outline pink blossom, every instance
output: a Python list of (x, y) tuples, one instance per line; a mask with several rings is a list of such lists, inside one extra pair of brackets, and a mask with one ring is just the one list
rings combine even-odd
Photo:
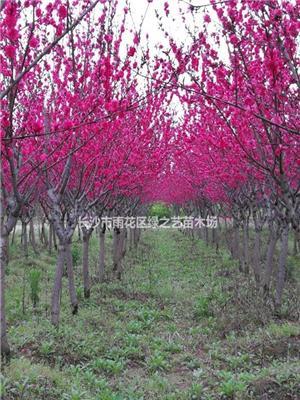
[(196, 57), (192, 57), (192, 68), (196, 71), (198, 71), (199, 67), (199, 59)]
[(238, 43), (238, 39), (236, 35), (232, 34), (230, 36), (230, 41), (235, 47)]
[(9, 29), (9, 30), (7, 34), (7, 36), (10, 40), (15, 41), (19, 38), (19, 33), (17, 29), (13, 28)]
[(128, 51), (128, 55), (129, 57), (133, 57), (135, 55), (136, 49), (134, 47), (130, 47)]
[(164, 10), (167, 17), (169, 14), (169, 6), (168, 2), (165, 2), (164, 5)]
[(32, 37), (30, 41), (30, 45), (32, 48), (36, 48), (38, 46), (39, 42), (39, 41), (36, 37)]
[(109, 43), (111, 43), (113, 39), (112, 35), (110, 34), (106, 34), (104, 37), (105, 40)]
[(73, 124), (71, 120), (67, 119), (64, 123), (64, 129), (70, 129), (73, 125)]
[(12, 158), (13, 156), (13, 152), (11, 148), (9, 146), (8, 148), (7, 146), (6, 151), (8, 158)]
[(204, 20), (206, 23), (210, 23), (211, 21), (211, 19), (209, 15), (207, 14), (205, 14), (204, 19)]
[(67, 17), (67, 9), (66, 7), (62, 5), (62, 6), (59, 7), (58, 12), (60, 18), (63, 19)]
[(16, 52), (16, 48), (12, 45), (8, 45), (4, 47), (4, 50), (7, 57), (13, 59), (15, 56)]
[(40, 132), (43, 128), (43, 124), (41, 120), (36, 120), (38, 121), (34, 121), (32, 124), (32, 130), (35, 132)]

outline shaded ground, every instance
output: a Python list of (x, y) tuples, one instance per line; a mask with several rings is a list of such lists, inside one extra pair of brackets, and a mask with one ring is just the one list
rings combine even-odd
[[(162, 230), (157, 232), (145, 231), (140, 249), (130, 253), (126, 261), (126, 273), (122, 282), (110, 281), (109, 273), (105, 284), (93, 286), (91, 299), (83, 301), (80, 283), (80, 244), (74, 245), (73, 256), (79, 265), (76, 269), (78, 292), (81, 302), (78, 316), (72, 317), (69, 308), (65, 281), (60, 328), (56, 330), (50, 325), (48, 307), (54, 270), (55, 258), (43, 252), (37, 257), (32, 255), (26, 262), (19, 257), (17, 245), (12, 250), (12, 260), (9, 266), (8, 293), (9, 338), (14, 352), (11, 361), (3, 365), (3, 399), (141, 400), (229, 399), (300, 399), (300, 365), (299, 361), (300, 325), (288, 312), (283, 320), (273, 320), (268, 305), (261, 303), (255, 289), (246, 277), (236, 274), (236, 267), (225, 252), (217, 254), (199, 241), (194, 241), (178, 232)], [(42, 270), (40, 299), (37, 309), (33, 311), (31, 303), (28, 273), (32, 268)], [(95, 273), (97, 258), (97, 242), (93, 238), (91, 253), (91, 269)], [(290, 287), (286, 308), (293, 302), (294, 287)]]

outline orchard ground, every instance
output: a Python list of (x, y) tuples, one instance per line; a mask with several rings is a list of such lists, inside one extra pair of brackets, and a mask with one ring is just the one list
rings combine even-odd
[[(67, 291), (63, 289), (60, 329), (54, 329), (49, 320), (49, 306), (55, 267), (55, 252), (51, 255), (41, 248), (38, 256), (32, 253), (24, 260), (18, 239), (10, 250), (10, 261), (7, 272), (7, 302), (8, 334), (13, 353), (9, 361), (3, 362), (2, 399), (136, 400), (235, 399), (270, 399), (275, 400), (300, 399), (300, 373), (299, 352), (300, 336), (298, 287), (299, 277), (294, 266), (300, 263), (299, 256), (289, 256), (288, 279), (281, 315), (275, 318), (270, 311), (270, 304), (265, 304), (260, 296), (256, 296), (255, 282), (237, 271), (237, 266), (224, 249), (218, 253), (199, 239), (195, 239), (176, 230), (145, 230), (138, 248), (128, 252), (124, 264), (126, 271), (121, 282), (111, 279), (110, 260), (111, 234), (107, 235), (107, 272), (105, 284), (98, 284), (94, 278), (90, 300), (84, 300), (81, 279), (81, 243), (74, 241), (72, 251), (75, 267), (77, 292), (80, 302), (79, 315), (71, 316)], [(90, 255), (92, 276), (96, 274), (98, 255), (97, 237), (92, 237)], [(36, 308), (32, 306), (34, 296), (38, 295)], [(64, 287), (68, 283), (65, 276)]]

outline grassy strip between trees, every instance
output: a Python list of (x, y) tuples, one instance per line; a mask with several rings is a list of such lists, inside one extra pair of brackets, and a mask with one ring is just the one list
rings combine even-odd
[[(90, 300), (84, 300), (81, 285), (81, 246), (75, 243), (72, 250), (75, 267), (77, 294), (80, 300), (79, 315), (71, 316), (67, 292), (63, 289), (61, 322), (58, 330), (49, 323), (49, 305), (56, 258), (43, 250), (38, 257), (30, 254), (27, 260), (21, 257), (18, 245), (13, 245), (7, 276), (7, 298), (8, 330), (13, 353), (11, 359), (2, 365), (2, 399), (129, 400), (242, 399), (300, 399), (300, 366), (299, 359), (300, 325), (296, 319), (296, 284), (291, 275), (283, 308), (284, 312), (281, 320), (274, 320), (260, 296), (255, 296), (255, 284), (238, 272), (236, 266), (224, 250), (218, 254), (199, 240), (194, 240), (177, 231), (161, 230), (144, 232), (139, 248), (127, 255), (125, 264), (127, 269), (122, 282), (111, 281), (108, 269), (105, 284), (93, 283)], [(95, 276), (98, 251), (97, 238), (92, 237), (90, 254), (91, 274)]]

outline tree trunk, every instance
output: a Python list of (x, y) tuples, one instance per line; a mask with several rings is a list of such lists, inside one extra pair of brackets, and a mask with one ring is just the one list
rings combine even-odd
[[(202, 239), (202, 228), (200, 227), (198, 228), (197, 229), (197, 235), (199, 239)], [(184, 232), (181, 228), (181, 232), (184, 233)]]
[(52, 226), (52, 230), (53, 240), (53, 244), (56, 251), (58, 249), (56, 237), (56, 233), (53, 224)]
[(240, 248), (240, 241), (239, 228), (239, 224), (236, 222), (234, 222), (233, 231), (233, 242), (232, 247), (233, 251), (232, 251), (234, 259), (238, 260), (239, 264), (239, 270), (242, 271), (241, 263)]
[(114, 272), (118, 270), (119, 252), (120, 233), (121, 233), (119, 228), (114, 228), (113, 235), (113, 270)]
[(229, 251), (230, 251), (232, 259), (233, 257), (234, 259), (234, 249), (232, 237), (233, 237), (233, 230), (228, 227), (227, 218), (224, 218), (225, 230), (225, 241)]
[(137, 231), (137, 245), (139, 243), (141, 236), (142, 229), (136, 229)]
[(28, 257), (28, 242), (27, 227), (27, 223), (26, 223), (22, 221), (22, 234), (21, 238), (22, 240), (22, 244), (23, 252), (25, 257)]
[(7, 330), (5, 308), (5, 274), (8, 261), (8, 253), (9, 235), (11, 231), (15, 228), (19, 215), (21, 206), (20, 203), (16, 203), (16, 205), (13, 210), (11, 210), (7, 216), (6, 222), (4, 224), (4, 216), (3, 201), (2, 196), (3, 192), (0, 190), (0, 269), (1, 267), (0, 276), (1, 280), (0, 285), (0, 295), (1, 329), (1, 354), (8, 357), (10, 354), (10, 349), (7, 338)]
[(124, 228), (122, 234), (123, 238), (122, 236), (122, 251), (121, 258), (124, 258), (126, 254), (127, 250), (127, 230), (128, 229)]
[(75, 285), (74, 278), (73, 263), (71, 249), (71, 245), (69, 242), (66, 246), (66, 260), (67, 268), (68, 280), (69, 292), (73, 315), (77, 314), (78, 310), (78, 303)]
[(41, 241), (45, 246), (46, 248), (48, 245), (48, 241), (47, 234), (45, 226), (45, 223), (43, 219), (42, 223), (41, 234)]
[(35, 232), (33, 219), (30, 220), (29, 231), (29, 236), (31, 245), (33, 249), (36, 254), (38, 253), (36, 245)]
[(137, 247), (139, 240), (139, 232), (141, 230), (136, 228), (136, 227), (134, 228), (133, 229), (133, 233), (134, 247)]
[(133, 229), (131, 228), (128, 229), (129, 235), (129, 247), (130, 251), (132, 249), (134, 245), (134, 242)]
[(255, 230), (255, 234), (254, 251), (253, 259), (254, 271), (255, 280), (257, 284), (259, 284), (261, 277), (261, 229), (258, 228), (258, 226)]
[(275, 228), (274, 227), (272, 222), (270, 222), (269, 225), (269, 231), (270, 231), (268, 244), (266, 262), (266, 266), (265, 270), (263, 286), (264, 292), (266, 294), (268, 294), (270, 289), (272, 275), (274, 263), (274, 255), (278, 238), (278, 234)]
[(52, 292), (51, 307), (51, 321), (53, 325), (58, 326), (59, 322), (60, 304), (60, 298), (62, 286), (62, 279), (65, 259), (66, 257), (66, 249), (65, 245), (59, 245), (58, 250), (58, 256), (57, 260), (55, 277), (54, 284)]
[(51, 256), (52, 250), (53, 236), (54, 228), (53, 230), (53, 225), (51, 222), (49, 225), (49, 236), (48, 251)]
[(13, 229), (11, 243), (12, 246), (14, 244), (15, 236), (16, 228), (16, 224)]
[(118, 280), (119, 278), (120, 280), (122, 275), (123, 269), (122, 260), (124, 257), (126, 253), (126, 229), (122, 229), (120, 232), (118, 244), (117, 255), (117, 268), (116, 270)]
[(105, 233), (106, 229), (105, 224), (99, 231), (99, 263), (98, 276), (99, 282), (103, 282), (104, 278), (105, 262)]
[(249, 274), (249, 224), (247, 219), (246, 218), (243, 222), (243, 268), (242, 266), (243, 271), (247, 274)]
[(293, 242), (293, 254), (295, 257), (298, 253), (299, 249), (298, 245), (299, 247), (298, 238), (298, 232), (294, 231)]
[(206, 226), (204, 227), (205, 235), (205, 240), (207, 246), (209, 243), (209, 234), (208, 227)]
[(1, 302), (0, 308), (1, 314), (1, 354), (5, 356), (10, 356), (10, 349), (7, 338), (6, 313), (5, 315), (5, 271), (8, 259), (7, 255), (7, 251), (8, 235), (1, 235), (0, 250), (1, 277), (1, 284), (0, 286), (1, 294), (0, 298)]
[(211, 230), (212, 228), (212, 244), (215, 245), (215, 248), (217, 254), (219, 250), (219, 241), (218, 232), (218, 228), (213, 228), (212, 226)]
[(42, 243), (42, 236), (41, 225), (41, 221), (39, 217), (38, 219), (38, 234), (39, 242)]
[(84, 295), (85, 299), (90, 297), (90, 287), (89, 266), (89, 243), (92, 232), (92, 230), (88, 230), (85, 228), (82, 229), (83, 250), (82, 264), (83, 268), (83, 277)]
[(276, 312), (279, 312), (281, 307), (282, 301), (282, 296), (285, 282), (286, 272), (286, 266), (288, 251), (288, 241), (289, 227), (287, 224), (283, 229), (281, 236), (281, 250), (279, 259), (279, 263), (276, 283), (275, 302), (275, 308)]

